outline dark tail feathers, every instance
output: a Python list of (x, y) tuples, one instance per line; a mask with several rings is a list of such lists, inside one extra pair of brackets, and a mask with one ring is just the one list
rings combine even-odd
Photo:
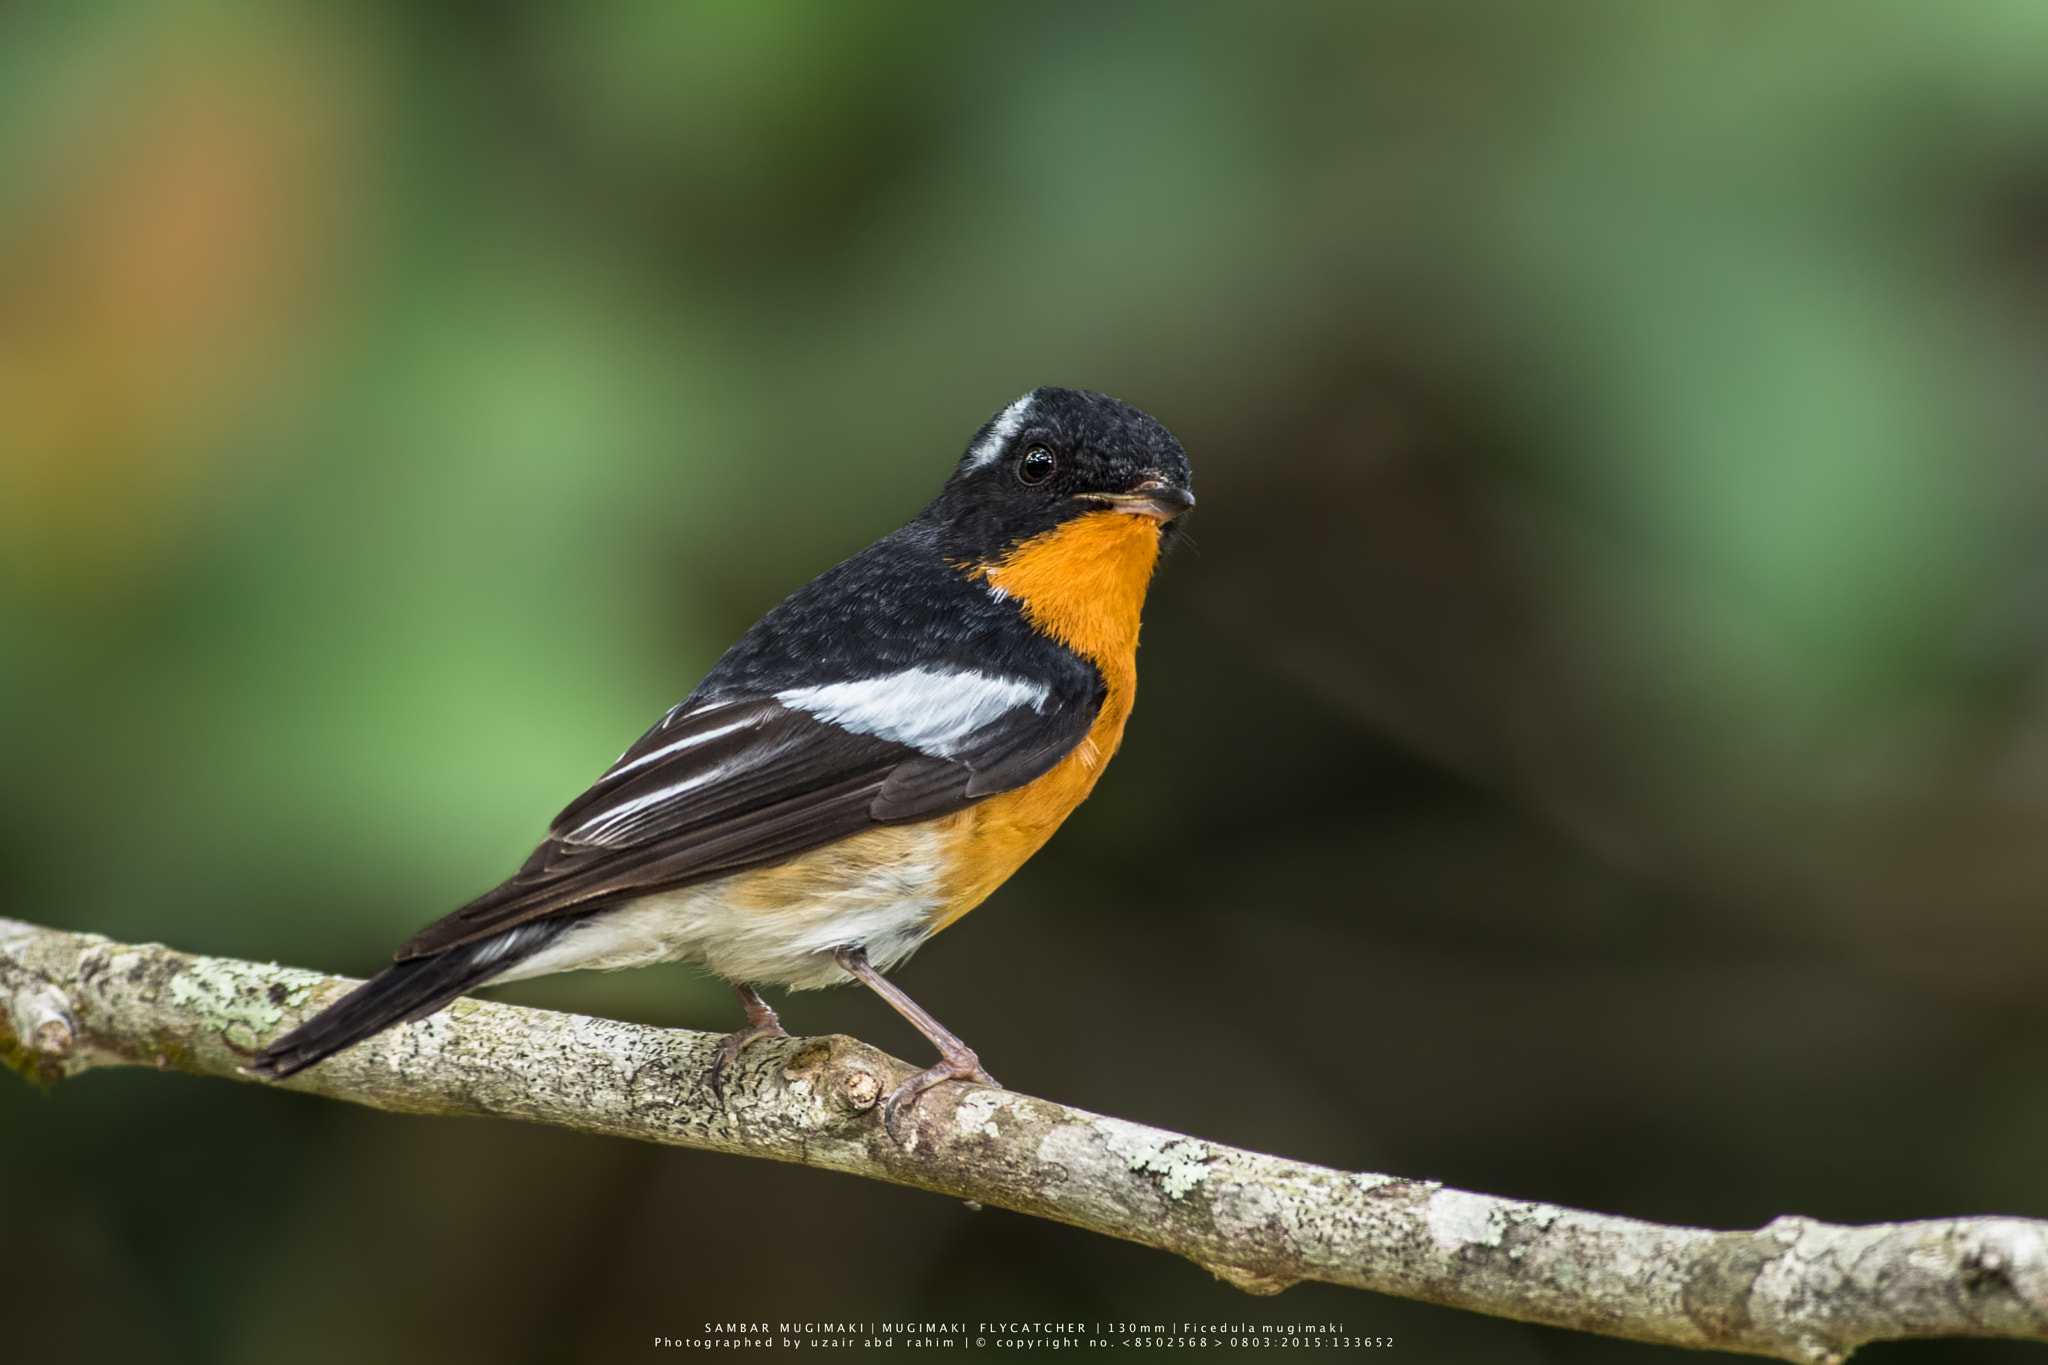
[(393, 1025), (425, 1018), (544, 947), (575, 921), (567, 919), (548, 919), (522, 925), (489, 938), (388, 967), (312, 1019), (264, 1049), (247, 1069), (259, 1077), (273, 1080), (286, 1078)]

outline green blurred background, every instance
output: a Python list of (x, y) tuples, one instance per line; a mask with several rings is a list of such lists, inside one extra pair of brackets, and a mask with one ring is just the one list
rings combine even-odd
[[(1748, 1227), (1790, 1211), (1847, 1222), (2048, 1208), (2048, 143), (2048, 8), (2036, 3), (1409, 0), (955, 5), (932, 0), (381, 4), (210, 2), (0, 8), (0, 915), (364, 975), (410, 932), (503, 876), (562, 806), (782, 594), (916, 512), (989, 412), (1042, 382), (1104, 389), (1155, 413), (1186, 441), (1203, 501), (1148, 610), (1142, 706), (1099, 794), (1015, 881), (898, 976), (1013, 1086), (1104, 1112), (1306, 1159), (1666, 1221)], [(0, 1083), (0, 1261), (19, 1358), (77, 1361), (613, 1361), (711, 1319), (878, 1316), (1337, 1319), (1420, 1360), (1623, 1361), (1675, 1355), (1309, 1285), (1257, 1302), (1160, 1253), (847, 1177), (498, 1124), (409, 1118), (177, 1075), (98, 1073), (45, 1094)], [(667, 968), (530, 983), (507, 998), (723, 1032), (737, 1015), (717, 983)], [(925, 1046), (865, 992), (789, 999), (796, 1031), (846, 1030), (916, 1058)], [(1870, 1348), (1871, 1362), (2038, 1360), (2031, 1348), (1940, 1344)]]

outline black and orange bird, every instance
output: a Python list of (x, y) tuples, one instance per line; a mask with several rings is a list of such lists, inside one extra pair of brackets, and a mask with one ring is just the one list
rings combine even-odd
[(889, 1096), (885, 1122), (930, 1086), (953, 1078), (995, 1085), (973, 1052), (881, 974), (983, 901), (1024, 863), (1090, 793), (1119, 744), (1133, 705), (1141, 607), (1164, 541), (1194, 501), (1183, 447), (1152, 417), (1101, 394), (1045, 387), (1017, 399), (981, 428), (938, 497), (911, 522), (800, 588), (748, 630), (700, 684), (553, 820), (545, 840), (510, 879), (412, 937), (383, 971), (256, 1056), (252, 1072), (282, 1079), (393, 1025), (423, 1018), (482, 985), (571, 970), (690, 960), (731, 983), (749, 1023), (724, 1041), (711, 1080), (756, 1038), (786, 1036), (756, 985), (805, 990), (860, 979), (935, 1043), (942, 1059)]

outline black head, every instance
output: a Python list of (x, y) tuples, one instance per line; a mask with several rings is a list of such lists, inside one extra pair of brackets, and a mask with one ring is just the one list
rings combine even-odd
[(945, 488), (923, 515), (938, 523), (949, 557), (978, 560), (997, 557), (1007, 548), (1075, 516), (1108, 510), (1149, 517), (1170, 533), (1174, 519), (1194, 505), (1189, 464), (1181, 444), (1157, 421), (1131, 406), (1097, 393), (1042, 386), (1010, 404), (980, 429)]

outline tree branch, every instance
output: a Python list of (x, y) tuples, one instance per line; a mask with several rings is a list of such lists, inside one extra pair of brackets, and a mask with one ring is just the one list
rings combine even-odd
[[(1309, 1278), (1503, 1316), (1657, 1343), (1743, 1352), (1802, 1362), (1839, 1361), (1864, 1341), (1945, 1335), (2048, 1338), (2048, 1221), (1974, 1218), (1849, 1227), (1785, 1216), (1756, 1231), (1719, 1232), (1655, 1224), (1445, 1188), (1435, 1182), (1339, 1171), (1222, 1146), (1004, 1091), (948, 1083), (922, 1098), (908, 1146), (883, 1133), (876, 1101), (915, 1069), (847, 1036), (757, 1042), (729, 1074), (722, 1103), (698, 1088), (718, 1038), (468, 999), (425, 1021), (389, 1030), (282, 1085), (398, 1112), (519, 1118), (588, 1132), (813, 1165), (983, 1202), (1172, 1251), (1253, 1293), (1274, 1293)], [(0, 1060), (45, 1085), (98, 1066), (148, 1065), (234, 1079), (257, 1048), (357, 983), (310, 972), (117, 943), (0, 918)]]

